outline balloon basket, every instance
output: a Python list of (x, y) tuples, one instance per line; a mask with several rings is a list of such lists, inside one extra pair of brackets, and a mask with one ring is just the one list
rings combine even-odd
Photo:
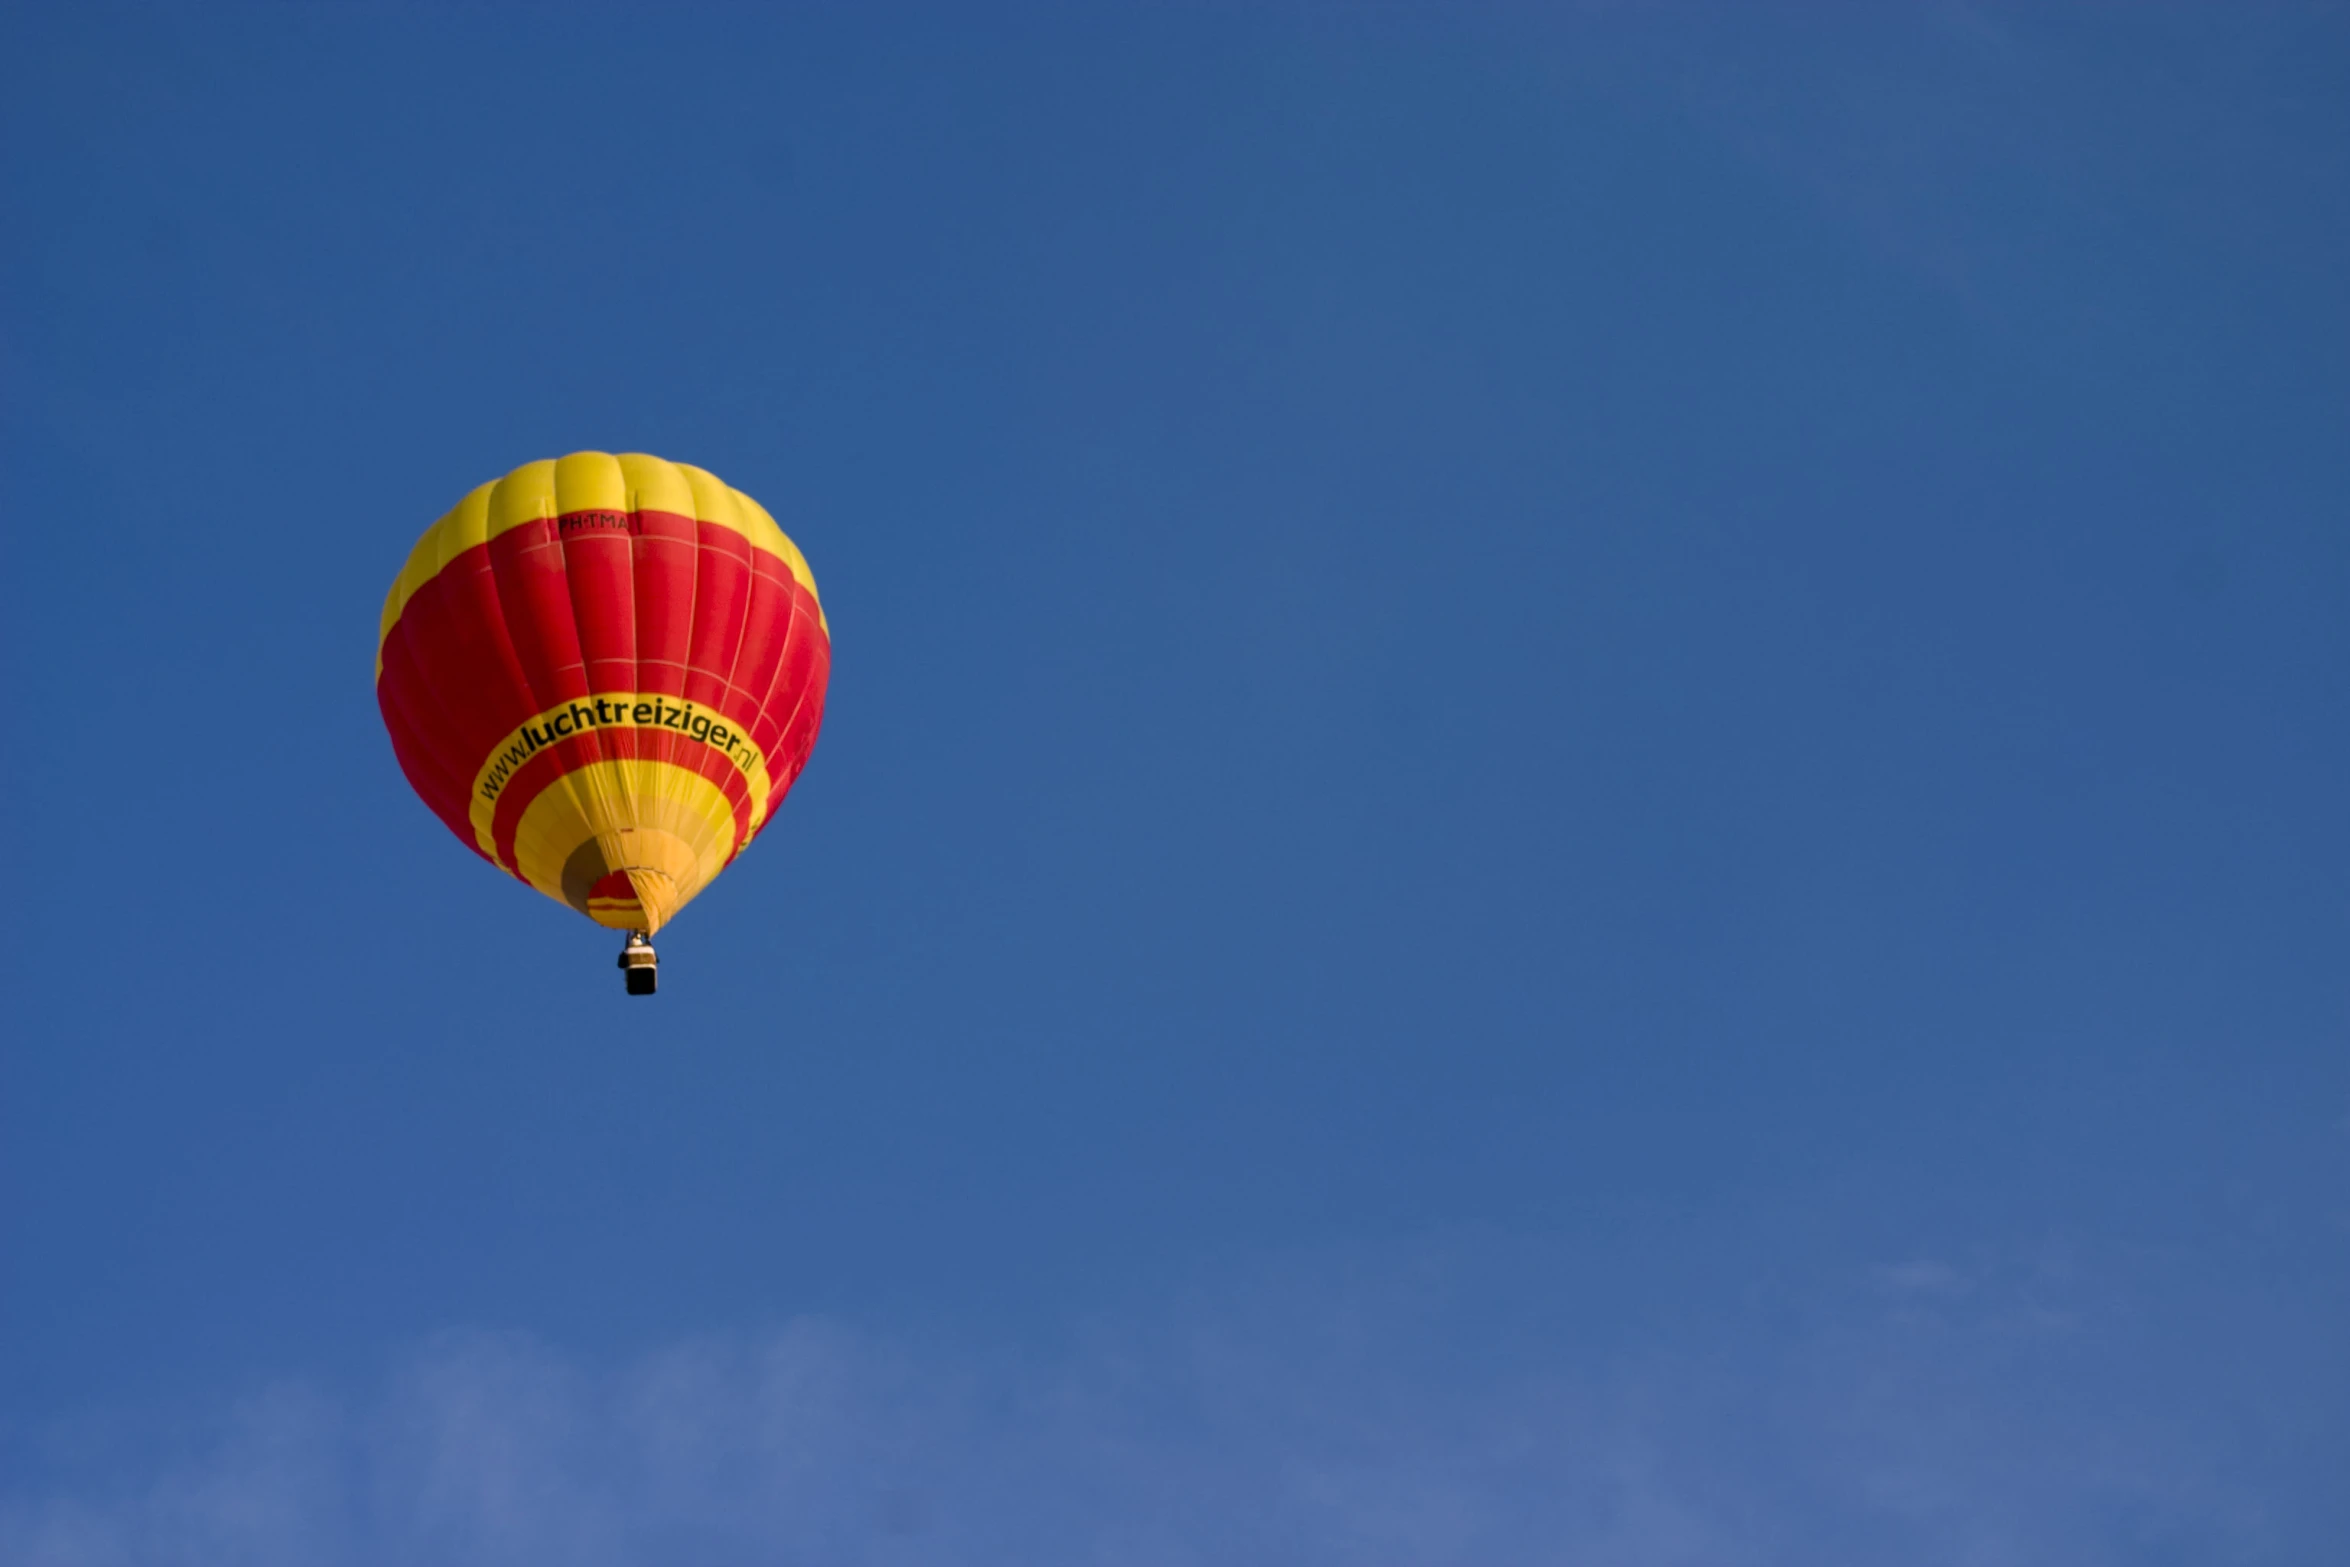
[(618, 959), (618, 966), (623, 970), (627, 994), (634, 996), (656, 994), (658, 963), (656, 952), (641, 932), (631, 932)]

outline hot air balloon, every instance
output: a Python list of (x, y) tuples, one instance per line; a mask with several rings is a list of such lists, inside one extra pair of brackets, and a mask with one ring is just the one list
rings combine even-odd
[(499, 868), (602, 925), (629, 933), (620, 959), (630, 995), (655, 991), (658, 963), (649, 941), (759, 833), (798, 777), (819, 734), (829, 670), (829, 631), (805, 557), (759, 504), (703, 470), (641, 454), (582, 453), (527, 464), (473, 491), (419, 539), (384, 604), (377, 661), (377, 699), (399, 763), (420, 798), (463, 842)]

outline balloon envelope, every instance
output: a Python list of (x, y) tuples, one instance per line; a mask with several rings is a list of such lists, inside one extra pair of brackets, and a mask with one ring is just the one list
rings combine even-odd
[(702, 470), (647, 455), (584, 453), (528, 464), (472, 492), (420, 538), (384, 604), (377, 663), (377, 698), (399, 762), (417, 793), (459, 838), (495, 865), (605, 926), (653, 933), (755, 838), (798, 776), (819, 733), (829, 669), (829, 631), (806, 560), (761, 506)]

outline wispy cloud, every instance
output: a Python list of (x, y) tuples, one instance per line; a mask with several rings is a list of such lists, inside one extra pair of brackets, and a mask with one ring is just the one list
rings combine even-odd
[[(0, 1497), (0, 1562), (15, 1567), (442, 1564), (829, 1563), (1329, 1563), (1988, 1564), (2293, 1559), (2290, 1526), (2205, 1434), (2105, 1396), (2093, 1366), (2099, 1306), (2034, 1270), (1980, 1270), (1913, 1255), (1808, 1299), (1747, 1300), (1702, 1332), (1576, 1334), (1532, 1314), (1500, 1328), (1412, 1269), (1314, 1271), (1083, 1332), (1050, 1354), (946, 1350), (805, 1319), (759, 1334), (685, 1339), (618, 1365), (596, 1365), (519, 1334), (453, 1332), (418, 1347), (367, 1390), (267, 1386), (214, 1413), (201, 1437), (160, 1455), (127, 1441)], [(1469, 1292), (1490, 1300), (1524, 1282), (1487, 1273)]]

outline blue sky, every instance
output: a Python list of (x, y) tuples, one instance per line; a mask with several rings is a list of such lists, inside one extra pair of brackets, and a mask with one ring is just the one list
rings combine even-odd
[[(0, 757), (15, 885), (0, 1073), (0, 1563), (101, 1563), (2321, 1563), (2350, 1531), (2350, 988), (2350, 646), (2350, 26), (2327, 9), (1134, 8), (245, 9), (10, 8), (0, 303), (8, 546), (0, 643), (19, 715)], [(413, 537), (468, 488), (526, 459), (636, 448), (707, 466), (765, 502), (809, 554), (836, 634), (826, 734), (775, 827), (663, 937), (664, 993), (626, 1001), (603, 933), (481, 866), (407, 792), (368, 689), (378, 604)]]

